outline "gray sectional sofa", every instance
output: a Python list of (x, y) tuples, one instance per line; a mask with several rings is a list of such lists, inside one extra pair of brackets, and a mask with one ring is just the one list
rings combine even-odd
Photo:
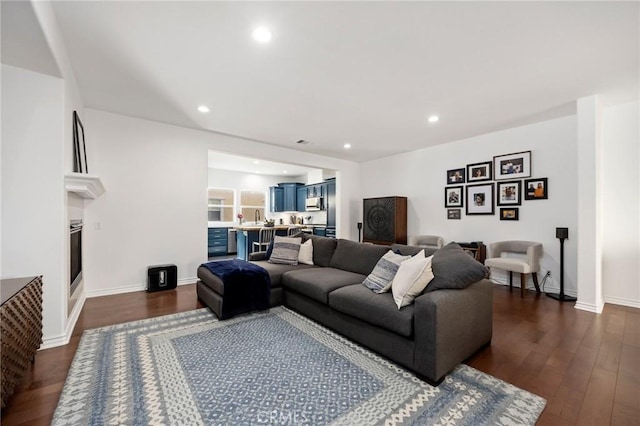
[[(251, 254), (250, 261), (268, 270), (271, 280), (271, 306), (282, 304), (320, 323), (407, 368), (433, 384), (438, 383), (456, 366), (492, 340), (492, 284), (484, 275), (486, 269), (454, 243), (438, 250), (425, 248), (426, 256), (435, 252), (432, 264), (435, 278), (423, 293), (416, 298), (414, 303), (399, 310), (390, 293), (376, 294), (361, 284), (379, 260), (390, 248), (404, 255), (417, 253), (421, 248), (401, 245), (385, 246), (359, 243), (348, 240), (313, 236), (303, 236), (313, 240), (313, 265), (285, 265), (269, 263), (265, 258), (265, 252)], [(197, 286), (198, 297), (215, 311), (214, 305), (221, 302), (209, 284), (216, 280), (206, 268), (200, 267), (198, 271), (199, 280)]]

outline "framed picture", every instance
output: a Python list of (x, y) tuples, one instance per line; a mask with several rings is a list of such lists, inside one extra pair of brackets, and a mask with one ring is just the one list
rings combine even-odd
[(452, 220), (457, 220), (461, 219), (461, 209), (447, 209), (447, 219)]
[(521, 189), (522, 185), (520, 180), (516, 181), (497, 182), (497, 191), (496, 195), (497, 201), (497, 205), (499, 206), (520, 205), (522, 200)]
[(453, 186), (451, 187), (445, 187), (445, 207), (463, 207), (464, 204), (463, 199), (463, 186)]
[(531, 176), (531, 151), (529, 151), (498, 156), (494, 156), (493, 163), (493, 168), (495, 175), (495, 180), (508, 179), (514, 179), (527, 177)]
[(467, 165), (467, 181), (470, 182), (484, 181), (492, 179), (492, 162), (490, 161), (488, 162), (479, 163), (471, 164)]
[(466, 215), (494, 215), (494, 205), (493, 196), (495, 183), (484, 183), (486, 184), (468, 185), (466, 187)]
[(548, 198), (548, 178), (538, 178), (536, 179), (528, 179), (524, 181), (525, 189), (525, 200), (546, 199)]
[(462, 183), (466, 182), (465, 181), (465, 171), (464, 167), (459, 169), (455, 169), (449, 170), (447, 172), (447, 184)]
[(81, 173), (88, 173), (85, 139), (84, 134), (84, 129), (78, 114), (76, 110), (73, 113), (73, 129), (74, 151), (74, 172)]
[(504, 220), (517, 221), (519, 218), (519, 209), (517, 208), (501, 208), (500, 211), (500, 220)]

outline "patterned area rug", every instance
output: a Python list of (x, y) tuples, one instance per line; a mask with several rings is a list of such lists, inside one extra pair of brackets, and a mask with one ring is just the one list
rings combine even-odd
[(437, 387), (432, 387), (401, 368), (323, 327), (283, 307), (219, 322), (210, 311), (205, 309), (85, 331), (76, 354), (53, 419), (53, 425), (242, 425), (265, 424), (292, 425), (375, 425), (379, 424), (446, 425), (534, 425), (545, 405), (546, 400), (462, 364)]

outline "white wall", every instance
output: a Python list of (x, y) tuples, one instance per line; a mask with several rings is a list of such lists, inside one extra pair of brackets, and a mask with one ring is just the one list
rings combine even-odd
[[(207, 198), (208, 176), (207, 151), (211, 149), (276, 161), (296, 157), (296, 163), (315, 167), (346, 171), (348, 176), (358, 176), (358, 165), (354, 163), (263, 144), (213, 133), (183, 128), (90, 109), (85, 109), (85, 130), (91, 135), (95, 167), (107, 190), (101, 197), (86, 204), (85, 214), (86, 234), (84, 279), (87, 296), (93, 296), (145, 289), (147, 266), (171, 262), (178, 266), (178, 277), (183, 283), (194, 282), (198, 265), (206, 260), (207, 248)], [(358, 182), (356, 178), (354, 184), (342, 191), (340, 202), (347, 205), (360, 198)], [(350, 212), (346, 210), (339, 219), (351, 221)], [(96, 222), (100, 224), (100, 230), (95, 229)]]
[(638, 102), (634, 102), (603, 109), (603, 173), (604, 177), (603, 188), (603, 289), (605, 302), (613, 303), (636, 307), (640, 307), (640, 138), (639, 126), (640, 109)]
[[(572, 116), (484, 135), (363, 164), (361, 185), (363, 198), (395, 195), (408, 197), (408, 235), (433, 234), (443, 236), (446, 241), (482, 241), (486, 244), (496, 241), (514, 239), (538, 241), (544, 245), (541, 277), (549, 269), (552, 274), (546, 283), (546, 291), (557, 291), (559, 284), (559, 242), (555, 237), (555, 227), (569, 227), (569, 240), (565, 241), (565, 290), (567, 294), (576, 295), (576, 261), (577, 245), (574, 237), (577, 223), (576, 194), (576, 118)], [(468, 164), (493, 160), (493, 155), (500, 155), (531, 150), (532, 166), (532, 177), (548, 177), (548, 200), (523, 200), (519, 209), (520, 221), (499, 221), (499, 206), (494, 216), (467, 216), (463, 213), (461, 220), (448, 220), (444, 203), (444, 192), (447, 170), (464, 167)], [(499, 282), (506, 282), (506, 274), (495, 271), (492, 276)]]
[(64, 335), (67, 316), (68, 271), (67, 250), (68, 230), (66, 225), (64, 181), (64, 150), (62, 145), (64, 132), (64, 80), (2, 64), (2, 268), (3, 278), (11, 277), (43, 275), (43, 329), (45, 344)]

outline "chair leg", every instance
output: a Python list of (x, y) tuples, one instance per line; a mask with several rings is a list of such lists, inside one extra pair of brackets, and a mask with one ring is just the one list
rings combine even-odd
[(533, 280), (536, 290), (536, 291), (539, 295), (541, 293), (538, 281), (537, 273), (535, 272), (533, 272), (532, 275)]
[(509, 271), (509, 284), (511, 290), (513, 288), (512, 281), (512, 271)]
[(520, 274), (521, 278), (521, 297), (524, 297), (525, 295), (526, 281), (526, 274), (522, 274), (522, 273)]

